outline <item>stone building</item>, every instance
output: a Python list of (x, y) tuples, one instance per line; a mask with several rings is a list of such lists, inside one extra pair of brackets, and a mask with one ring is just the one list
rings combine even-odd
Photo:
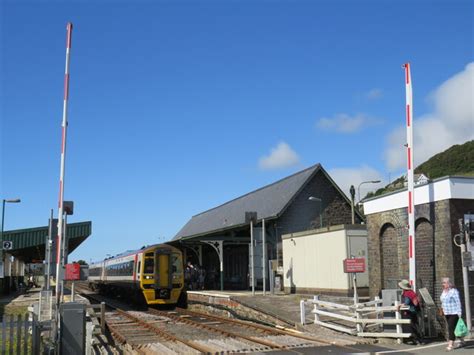
[[(439, 297), (441, 290), (441, 278), (450, 277), (463, 295), (462, 269), (460, 248), (453, 242), (453, 236), (459, 233), (459, 227), (458, 220), (471, 217), (474, 212), (474, 177), (456, 177), (452, 176), (436, 179), (427, 184), (416, 186), (414, 191), (415, 197), (415, 251), (417, 288), (426, 287), (435, 301), (439, 303)], [(364, 210), (367, 218), (368, 240), (369, 287), (371, 297), (378, 295), (381, 289), (397, 288), (397, 282), (402, 279), (409, 279), (408, 243), (407, 189), (398, 191), (366, 200), (364, 204)], [(474, 306), (474, 271), (469, 271), (469, 278), (471, 301), (471, 307)]]
[[(351, 223), (351, 202), (330, 177), (320, 164), (317, 164), (271, 184), (263, 187), (194, 216), (184, 225), (171, 242), (182, 248), (186, 254), (187, 259), (204, 268), (208, 277), (206, 288), (247, 289), (249, 285), (250, 227), (245, 218), (246, 212), (256, 212), (257, 216), (254, 231), (255, 240), (254, 255), (257, 287), (262, 287), (263, 273), (263, 248), (265, 249), (265, 266), (271, 260), (275, 260), (278, 265), (283, 266), (282, 249), (282, 235), (309, 230), (321, 226), (325, 227)], [(355, 222), (360, 223), (364, 218), (356, 211)], [(263, 247), (262, 224), (265, 223), (265, 246)], [(268, 268), (266, 268), (266, 280), (268, 280)], [(312, 195), (315, 199), (309, 200)]]

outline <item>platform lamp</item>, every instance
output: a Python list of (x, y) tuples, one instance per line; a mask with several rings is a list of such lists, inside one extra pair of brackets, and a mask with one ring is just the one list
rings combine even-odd
[(368, 181), (364, 181), (359, 184), (358, 189), (358, 205), (360, 205), (360, 186), (364, 184), (372, 183), (373, 184), (379, 183), (382, 181), (380, 180), (370, 180)]
[[(0, 258), (1, 266), (0, 270), (2, 275), (2, 279), (4, 279), (4, 251), (3, 253), (4, 245), (3, 235), (4, 233), (4, 225), (5, 207), (6, 203), (20, 203), (22, 199), (16, 198), (18, 199), (3, 199), (2, 202), (2, 217), (1, 221), (0, 238)], [(4, 286), (2, 281), (2, 287)]]
[(320, 228), (324, 227), (323, 226), (322, 219), (322, 200), (323, 199), (311, 196), (307, 199), (310, 201), (314, 201), (319, 202), (319, 210)]

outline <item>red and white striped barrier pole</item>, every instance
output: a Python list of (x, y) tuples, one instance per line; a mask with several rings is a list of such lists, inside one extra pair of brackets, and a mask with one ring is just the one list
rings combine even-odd
[(415, 220), (414, 187), (413, 144), (413, 111), (412, 88), (412, 81), (410, 69), (410, 63), (403, 64), (405, 71), (406, 93), (406, 116), (407, 138), (407, 169), (408, 191), (408, 232), (409, 238), (408, 237), (409, 266), (409, 280), (414, 291), (416, 291), (416, 263), (415, 240)]
[(67, 29), (66, 44), (66, 61), (65, 68), (64, 91), (62, 126), (61, 160), (60, 171), (59, 197), (58, 230), (56, 256), (56, 303), (59, 305), (61, 298), (62, 288), (61, 290), (62, 272), (62, 245), (65, 241), (63, 239), (64, 235), (63, 226), (64, 210), (63, 206), (64, 200), (64, 188), (65, 166), (66, 147), (67, 127), (68, 123), (67, 118), (67, 114), (69, 90), (69, 72), (70, 54), (72, 34), (72, 30), (73, 26), (72, 23), (68, 23), (66, 29)]

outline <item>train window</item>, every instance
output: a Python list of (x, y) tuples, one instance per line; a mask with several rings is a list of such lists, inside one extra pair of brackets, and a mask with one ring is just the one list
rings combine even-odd
[(153, 252), (149, 252), (145, 254), (145, 257), (154, 257), (154, 253)]
[(154, 258), (145, 258), (144, 269), (144, 273), (147, 274), (153, 274), (154, 272)]
[(139, 261), (138, 264), (138, 268), (137, 273), (140, 274), (141, 272), (141, 261)]
[(182, 266), (181, 259), (179, 254), (175, 254), (173, 253), (171, 257), (171, 263), (172, 273), (182, 273)]

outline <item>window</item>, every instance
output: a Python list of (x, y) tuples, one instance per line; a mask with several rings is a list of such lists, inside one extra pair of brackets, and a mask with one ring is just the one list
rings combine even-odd
[(147, 257), (146, 259), (145, 257), (144, 269), (144, 273), (147, 274), (153, 274), (154, 272), (154, 258), (151, 258)]
[(171, 256), (171, 267), (172, 273), (180, 273), (184, 272), (181, 270), (183, 269), (182, 260), (180, 254), (173, 253)]

